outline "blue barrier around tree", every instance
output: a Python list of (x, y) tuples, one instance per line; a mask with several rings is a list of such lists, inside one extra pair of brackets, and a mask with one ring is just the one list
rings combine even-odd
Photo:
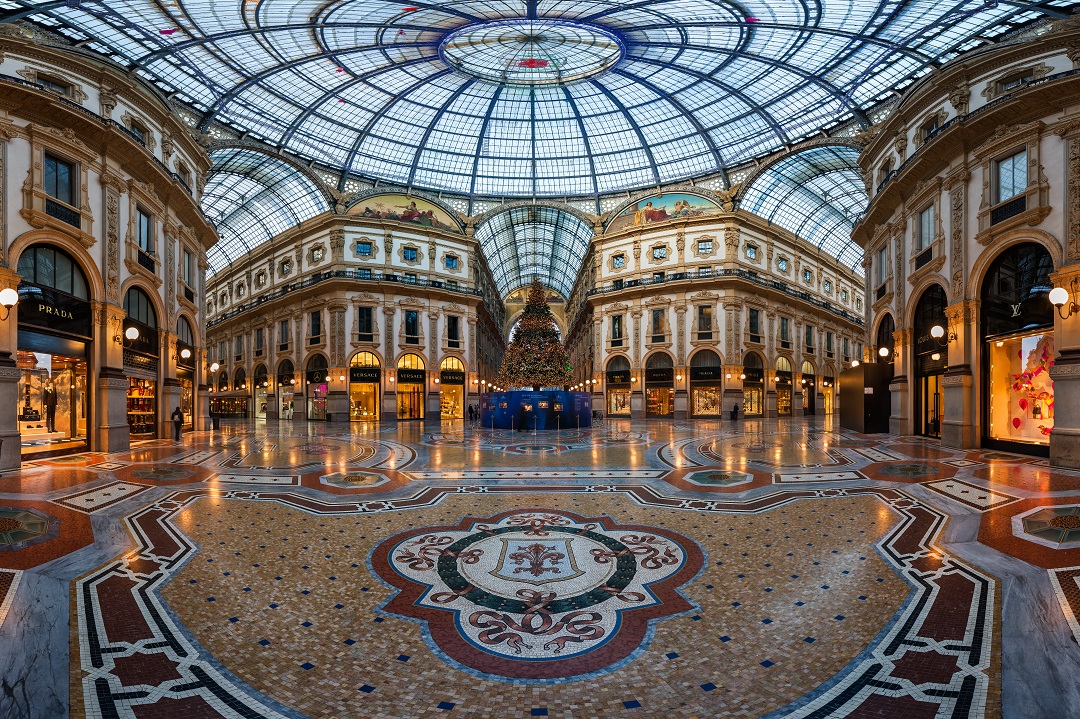
[(490, 428), (530, 431), (561, 430), (591, 427), (591, 397), (589, 393), (552, 390), (536, 391), (519, 391), (488, 393), (481, 396), (481, 425)]

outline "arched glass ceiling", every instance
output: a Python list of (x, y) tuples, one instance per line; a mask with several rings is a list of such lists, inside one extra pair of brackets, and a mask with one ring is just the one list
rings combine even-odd
[(857, 161), (859, 151), (845, 146), (827, 146), (813, 148), (787, 156), (762, 172), (745, 191), (739, 203), (740, 209), (757, 215), (789, 231), (862, 274), (863, 251), (850, 238), (855, 219), (866, 209), (868, 198)]
[(552, 207), (526, 206), (512, 208), (493, 216), (476, 227), (475, 236), (491, 270), (500, 293), (504, 297), (537, 277), (546, 286), (567, 297), (583, 261), (593, 235), (592, 227), (574, 215)]
[(312, 180), (284, 161), (251, 149), (231, 148), (211, 153), (212, 165), (201, 202), (205, 214), (215, 223), (221, 239), (210, 249), (207, 256), (211, 273), (215, 273), (268, 240), (303, 221), (328, 210), (327, 202)]
[(28, 18), (112, 57), (203, 112), (200, 130), (219, 120), (301, 156), (367, 177), (427, 189), (496, 197), (575, 196), (642, 188), (710, 173), (778, 149), (842, 121), (863, 117), (862, 111), (956, 53), (1041, 16), (1060, 14), (1067, 0), (988, 2), (981, 0), (816, 0), (449, 0), (413, 4), (383, 0), (320, 2), (316, 0), (79, 0), (0, 0), (0, 19)]

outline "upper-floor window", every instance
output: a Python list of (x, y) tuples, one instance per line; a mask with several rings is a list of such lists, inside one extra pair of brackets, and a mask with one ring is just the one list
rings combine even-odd
[(711, 305), (699, 305), (697, 308), (697, 322), (698, 340), (705, 340), (707, 341), (712, 339), (713, 309)]
[(623, 327), (624, 316), (620, 314), (612, 316), (611, 321), (611, 338), (614, 340), (621, 340), (623, 338), (624, 326)]
[(880, 184), (886, 181), (892, 172), (892, 159), (890, 158), (883, 164), (879, 170), (877, 183)]
[(662, 271), (653, 273), (652, 281), (655, 283), (660, 283), (665, 281), (666, 277), (666, 273)]
[(63, 96), (68, 97), (71, 95), (71, 86), (66, 83), (39, 75), (37, 77), (37, 82), (48, 90)]
[(998, 81), (997, 86), (998, 94), (1010, 91), (1033, 81), (1034, 75), (1031, 70), (1027, 70)]
[(236, 295), (238, 299), (242, 299), (244, 297), (246, 290), (246, 286), (241, 283), (236, 286)]
[(446, 269), (451, 270), (457, 269), (458, 265), (458, 257), (451, 255), (447, 255), (445, 258), (445, 263)]
[(220, 363), (224, 364), (226, 360), (226, 342), (221, 340), (218, 344), (218, 355)]
[(850, 357), (850, 340), (846, 336), (843, 340), (843, 357), (846, 362)]
[(181, 276), (182, 281), (189, 287), (194, 287), (195, 283), (195, 258), (193, 253), (185, 247), (182, 251)]
[(68, 205), (75, 206), (75, 198), (76, 194), (74, 190), (75, 174), (75, 165), (45, 152), (44, 157), (44, 189), (47, 195)]
[(177, 336), (179, 341), (188, 345), (194, 345), (194, 334), (191, 325), (185, 317), (180, 316), (177, 321)]
[(922, 143), (925, 143), (932, 139), (940, 130), (938, 117), (936, 114), (933, 118), (920, 127), (920, 134), (922, 139)]
[(880, 248), (877, 254), (876, 273), (877, 284), (880, 285), (885, 282), (888, 275), (888, 246)]
[(461, 338), (460, 329), (460, 317), (450, 314), (447, 318), (447, 334), (448, 346), (452, 348), (456, 348), (460, 347)]
[(141, 208), (136, 208), (136, 234), (139, 249), (150, 254), (154, 254), (154, 248), (153, 217)]
[(803, 281), (807, 283), (811, 283), (813, 279), (813, 273), (808, 269), (804, 269), (802, 275)]
[(712, 253), (713, 249), (713, 240), (699, 240), (697, 244), (697, 252), (704, 255)]
[(279, 349), (284, 350), (288, 349), (290, 331), (288, 318), (280, 321), (279, 326)]
[(857, 311), (862, 309), (862, 301), (860, 298), (856, 298), (856, 299), (855, 303)]
[(612, 260), (612, 264), (613, 268), (618, 269), (624, 268), (626, 264), (626, 255), (621, 253), (613, 256)]
[(832, 290), (832, 282), (826, 278), (823, 283), (823, 289), (826, 294), (831, 294)]
[(292, 268), (292, 263), (290, 259), (285, 259), (280, 263), (279, 270), (279, 274), (284, 277), (290, 275)]
[(404, 312), (405, 327), (406, 343), (413, 344), (418, 344), (419, 340), (419, 312), (415, 310), (408, 310)]
[(753, 341), (760, 341), (759, 337), (755, 340), (753, 336), (760, 336), (761, 333), (760, 310), (751, 307), (748, 311), (748, 319), (749, 331), (752, 336)]
[(997, 177), (997, 202), (1002, 202), (1021, 194), (1025, 191), (1028, 183), (1027, 174), (1027, 153), (1026, 148), (996, 163)]
[(361, 241), (356, 244), (356, 253), (360, 256), (371, 256), (373, 253), (373, 247), (371, 242)]
[(805, 344), (807, 351), (813, 351), (814, 345), (814, 336), (815, 334), (814, 327), (810, 325), (805, 325), (804, 328), (805, 340)]
[(177, 169), (177, 175), (180, 180), (189, 190), (192, 189), (192, 177), (190, 171), (183, 165), (179, 165)]
[(311, 257), (313, 263), (317, 263), (322, 261), (325, 255), (325, 248), (321, 247), (317, 247), (312, 249)]
[(654, 260), (661, 260), (666, 259), (668, 250), (666, 246), (659, 246), (652, 249), (652, 256)]
[(786, 317), (780, 317), (780, 338), (782, 342), (790, 342), (791, 337), (790, 332), (790, 320)]
[(254, 347), (257, 353), (261, 353), (264, 348), (264, 329), (260, 327), (255, 329), (254, 342)]
[(834, 350), (834, 336), (833, 332), (826, 332), (826, 351), (830, 356)]
[(404, 273), (404, 282), (411, 284), (416, 284), (418, 279), (416, 273)]
[(846, 303), (848, 300), (848, 292), (846, 289), (842, 289), (840, 294), (840, 298), (843, 303)]
[(357, 279), (371, 279), (372, 275), (372, 272), (370, 268), (357, 268)]
[(403, 257), (405, 261), (410, 262), (414, 262), (418, 260), (418, 250), (415, 248), (403, 248)]
[(243, 336), (237, 336), (234, 340), (234, 349), (235, 359), (238, 361), (242, 359), (244, 348)]
[(373, 312), (371, 307), (356, 307), (357, 317), (357, 326), (360, 337), (360, 341), (368, 342), (373, 341)]
[(787, 272), (789, 267), (789, 263), (787, 258), (780, 257), (777, 261), (777, 269), (781, 272)]
[(321, 311), (312, 311), (310, 314), (309, 337), (313, 339), (317, 339), (321, 337)]
[(148, 131), (146, 127), (137, 122), (133, 121), (129, 125), (129, 129), (131, 133), (144, 147), (147, 143)]
[(255, 286), (258, 288), (262, 288), (266, 284), (268, 277), (266, 270), (261, 270), (255, 274)]
[(934, 235), (934, 225), (935, 219), (934, 210), (934, 206), (930, 205), (919, 214), (917, 231), (918, 241), (918, 250), (922, 250), (927, 248), (933, 243)]
[(665, 330), (665, 318), (666, 312), (662, 309), (654, 309), (651, 313), (651, 327), (652, 341), (657, 342), (664, 340)]
[(748, 244), (745, 249), (745, 253), (747, 258), (751, 260), (756, 260), (758, 255), (758, 248), (754, 245)]

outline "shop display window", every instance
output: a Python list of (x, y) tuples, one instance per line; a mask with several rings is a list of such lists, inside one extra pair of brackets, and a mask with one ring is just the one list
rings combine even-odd
[(1054, 425), (1054, 384), (1048, 371), (1054, 364), (1055, 350), (1053, 332), (1040, 332), (988, 341), (989, 370), (990, 438), (1000, 440), (1048, 445), (1051, 431)]
[(792, 412), (792, 388), (789, 386), (778, 386), (776, 391), (777, 393), (777, 414), (781, 416), (790, 416)]
[(194, 402), (193, 383), (191, 379), (182, 377), (179, 380), (181, 387), (181, 394), (180, 407), (184, 417), (184, 422), (183, 429), (187, 431), (192, 431), (194, 424)]
[(670, 387), (654, 387), (650, 388), (646, 388), (646, 416), (669, 416), (673, 415), (673, 406), (674, 390)]
[(155, 437), (157, 433), (156, 412), (157, 401), (156, 394), (156, 380), (130, 378), (127, 399), (127, 413), (130, 435), (134, 438), (142, 439)]
[(743, 393), (743, 402), (742, 413), (745, 415), (762, 415), (763, 411), (763, 388), (759, 385), (757, 386), (744, 386)]
[(398, 420), (404, 420), (424, 419), (424, 385), (404, 383), (397, 386)]
[(17, 354), (17, 366), (20, 371), (17, 411), (17, 415), (24, 453), (85, 447), (87, 422), (86, 389), (87, 366), (85, 360), (73, 357), (20, 350)]
[(350, 386), (350, 419), (355, 420), (377, 421), (379, 417), (379, 384), (368, 382), (352, 382)]
[(214, 397), (210, 399), (210, 411), (212, 415), (220, 417), (240, 419), (248, 417), (248, 397)]
[(692, 413), (695, 416), (719, 416), (722, 411), (722, 389), (718, 386), (707, 386), (705, 387), (693, 387), (691, 391)]
[(454, 385), (442, 384), (440, 390), (440, 399), (441, 415), (443, 419), (462, 419), (464, 415), (464, 387), (460, 385)]
[(622, 416), (629, 417), (631, 414), (631, 391), (628, 389), (609, 389), (607, 395), (607, 414), (610, 416)]
[(281, 388), (280, 393), (280, 403), (279, 418), (285, 420), (291, 420), (294, 415), (294, 392), (290, 389)]
[(308, 400), (308, 420), (327, 421), (328, 398), (328, 385), (324, 383), (317, 384), (309, 383), (308, 388), (309, 395)]

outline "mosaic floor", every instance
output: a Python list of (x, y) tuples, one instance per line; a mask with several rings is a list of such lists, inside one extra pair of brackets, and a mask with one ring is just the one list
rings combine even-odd
[(1045, 460), (987, 451), (951, 451), (924, 439), (856, 435), (817, 419), (738, 423), (612, 423), (594, 430), (541, 434), (484, 431), (463, 427), (226, 424), (221, 431), (147, 443), (115, 456), (89, 453), (32, 462), (0, 476), (0, 717), (99, 719), (521, 717), (1015, 718), (1066, 717), (1080, 701), (1080, 474), (1050, 468)]

